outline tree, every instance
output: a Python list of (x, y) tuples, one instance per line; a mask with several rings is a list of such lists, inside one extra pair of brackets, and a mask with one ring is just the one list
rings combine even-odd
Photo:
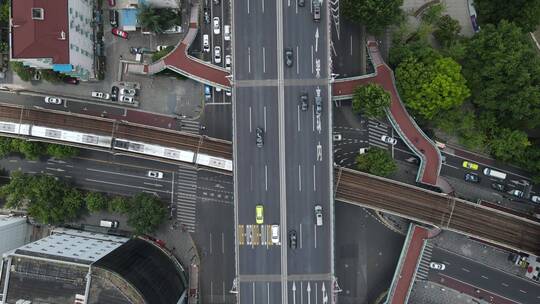
[(11, 1), (4, 1), (0, 6), (0, 22), (3, 23), (8, 23), (9, 21), (10, 2)]
[(29, 190), (28, 186), (30, 182), (31, 177), (25, 174), (21, 171), (11, 171), (11, 178), (9, 183), (1, 187), (0, 188), (0, 197), (5, 199), (5, 208), (20, 208), (23, 202), (29, 195)]
[(436, 23), (437, 27), (433, 34), (438, 43), (443, 46), (447, 47), (451, 45), (458, 39), (461, 28), (458, 21), (452, 18), (448, 15), (443, 15)]
[(12, 141), (11, 141), (14, 151), (17, 151), (23, 154), (27, 159), (34, 160), (38, 159), (40, 156), (44, 155), (45, 148), (44, 150), (44, 144), (38, 142), (22, 140), (20, 139), (12, 139)]
[(421, 62), (414, 58), (409, 58), (400, 64), (396, 70), (397, 86), (403, 99), (407, 106), (424, 118), (430, 120), (435, 117), (438, 113), (460, 106), (470, 93), (465, 80), (461, 74), (461, 66), (451, 58), (442, 58), (438, 59), (432, 64), (428, 64)]
[(74, 157), (78, 155), (79, 153), (79, 149), (71, 146), (62, 145), (54, 144), (48, 144), (47, 146), (46, 153), (51, 156), (60, 159), (66, 159)]
[(139, 8), (138, 20), (141, 27), (149, 30), (156, 33), (163, 33), (164, 31), (181, 22), (179, 15), (173, 10), (169, 8), (157, 8), (153, 6), (144, 4)]
[(22, 62), (12, 61), (9, 62), (10, 66), (13, 71), (15, 71), (21, 80), (26, 81), (30, 81), (34, 72), (35, 71), (31, 68), (25, 67)]
[(346, 18), (352, 21), (366, 26), (369, 32), (376, 33), (381, 31), (386, 27), (399, 21), (402, 16), (401, 7), (403, 4), (403, 0), (340, 0), (340, 10)]
[(386, 114), (385, 110), (390, 106), (391, 100), (391, 96), (383, 87), (378, 84), (370, 84), (363, 86), (359, 86), (355, 89), (353, 97), (352, 105), (352, 109), (354, 113), (365, 113), (368, 117), (373, 118), (383, 118)]
[(540, 124), (540, 76), (540, 61), (527, 36), (515, 25), (502, 20), (497, 27), (490, 25), (484, 26), (482, 30), (469, 41), (466, 55), (463, 61), (463, 73), (472, 91), (472, 101), (478, 108), (479, 112), (492, 112), (498, 124), (513, 129), (525, 127), (534, 128)]
[(505, 20), (516, 23), (519, 26), (526, 32), (534, 31), (540, 22), (540, 0), (515, 0), (511, 1), (503, 0), (475, 0), (474, 5), (478, 13), (479, 22), (484, 26), (485, 23), (498, 24), (501, 20)]
[(95, 212), (100, 211), (106, 209), (108, 205), (107, 198), (102, 194), (98, 192), (88, 192), (85, 197), (85, 201), (87, 209), (92, 212)]
[(398, 43), (393, 44), (390, 50), (389, 55), (389, 62), (392, 67), (395, 68), (401, 63), (407, 59), (414, 58), (421, 62), (426, 62), (431, 63), (438, 59), (443, 57), (434, 49), (430, 45), (427, 40), (422, 37), (415, 37), (414, 39), (402, 41)]
[(441, 18), (442, 14), (446, 9), (445, 5), (442, 3), (438, 3), (433, 5), (432, 5), (426, 9), (422, 15), (422, 21), (431, 24), (436, 24), (439, 19)]
[(110, 200), (109, 205), (109, 211), (112, 212), (120, 213), (124, 213), (128, 212), (130, 204), (130, 202), (127, 198), (120, 196), (115, 196), (114, 198)]
[(131, 200), (131, 207), (128, 212), (128, 224), (135, 229), (137, 234), (146, 234), (155, 230), (162, 222), (166, 216), (166, 210), (161, 201), (156, 197), (147, 193), (140, 193)]
[(12, 140), (11, 138), (1, 137), (0, 140), (0, 158), (2, 158), (13, 152), (15, 152), (12, 144)]
[(523, 159), (526, 149), (531, 145), (525, 132), (517, 130), (511, 130), (506, 128), (502, 128), (497, 130), (492, 138), (489, 143), (490, 148), (493, 156), (500, 160), (505, 161), (513, 161), (515, 162)]
[(362, 171), (379, 176), (386, 177), (390, 175), (396, 171), (397, 167), (394, 160), (391, 156), (387, 151), (380, 148), (372, 147), (364, 154), (359, 154), (356, 158), (356, 165), (358, 170)]

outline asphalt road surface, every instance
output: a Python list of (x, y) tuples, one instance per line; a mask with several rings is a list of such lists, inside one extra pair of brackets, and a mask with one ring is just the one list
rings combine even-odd
[[(331, 225), (332, 221), (330, 187), (330, 109), (328, 99), (326, 16), (318, 24), (312, 20), (310, 1), (306, 1), (306, 7), (296, 7), (296, 1), (233, 1), (234, 57), (233, 71), (235, 84), (233, 107), (235, 154), (236, 231), (237, 239), (237, 271), (239, 299), (243, 303), (281, 303), (307, 301), (322, 303), (328, 298), (332, 271)], [(308, 92), (310, 105), (308, 111), (300, 111), (298, 104), (300, 92)], [(298, 238), (297, 249), (287, 249), (287, 237), (289, 230), (296, 230)], [(314, 94), (320, 94), (323, 102), (323, 113), (318, 119), (314, 112)], [(322, 206), (324, 226), (319, 227), (315, 225), (314, 207), (317, 203)], [(284, 48), (291, 48), (294, 53), (292, 67), (284, 66)], [(255, 223), (255, 207), (259, 204), (264, 206), (264, 224)], [(280, 225), (279, 242), (271, 242), (271, 225)], [(261, 128), (264, 133), (264, 145), (258, 148), (256, 144), (256, 128)]]
[(499, 295), (516, 302), (526, 304), (538, 303), (540, 300), (540, 289), (538, 284), (528, 279), (512, 275), (491, 267), (441, 249), (434, 247), (432, 254), (431, 260), (445, 264), (446, 268), (442, 271), (431, 269), (429, 276), (430, 280), (436, 275), (445, 275), (482, 290)]

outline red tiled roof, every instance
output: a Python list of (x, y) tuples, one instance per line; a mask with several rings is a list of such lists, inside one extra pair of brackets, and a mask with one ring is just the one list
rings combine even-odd
[[(12, 17), (13, 21), (12, 36), (12, 57), (21, 59), (26, 58), (52, 58), (55, 64), (69, 64), (68, 9), (68, 0), (18, 0), (12, 2)], [(32, 19), (32, 8), (43, 8), (44, 12), (44, 20), (38, 20)], [(65, 32), (66, 40), (60, 40), (62, 30)]]

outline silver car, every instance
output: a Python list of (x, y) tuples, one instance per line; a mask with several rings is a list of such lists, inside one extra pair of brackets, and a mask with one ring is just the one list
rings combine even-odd
[(217, 63), (221, 63), (221, 47), (219, 46), (215, 46), (214, 51), (214, 62)]

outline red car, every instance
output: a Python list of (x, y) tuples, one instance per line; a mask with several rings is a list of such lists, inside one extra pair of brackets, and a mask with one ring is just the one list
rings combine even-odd
[(125, 39), (128, 39), (128, 33), (124, 31), (120, 30), (117, 28), (112, 28), (112, 34)]
[(109, 5), (112, 7), (114, 7), (116, 3), (116, 0), (108, 0)]

